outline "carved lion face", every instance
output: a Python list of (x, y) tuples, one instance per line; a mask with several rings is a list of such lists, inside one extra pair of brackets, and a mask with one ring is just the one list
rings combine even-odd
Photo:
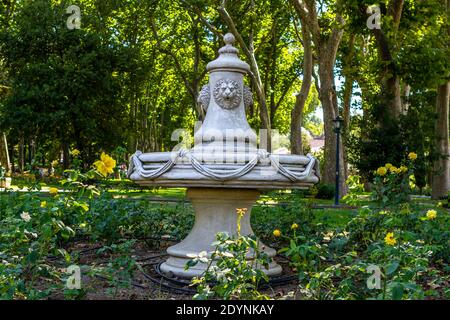
[(237, 82), (233, 80), (229, 79), (220, 79), (216, 84), (214, 91), (214, 97), (217, 104), (224, 109), (233, 109), (238, 107), (241, 101), (242, 93)]

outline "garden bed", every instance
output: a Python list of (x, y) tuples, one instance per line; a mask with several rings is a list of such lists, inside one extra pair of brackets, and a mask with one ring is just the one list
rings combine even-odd
[[(131, 251), (124, 255), (119, 253), (103, 252), (104, 246), (81, 241), (71, 244), (67, 249), (70, 254), (78, 257), (77, 265), (81, 266), (82, 271), (82, 289), (76, 291), (77, 295), (72, 295), (66, 288), (56, 289), (47, 298), (51, 300), (59, 300), (69, 297), (88, 300), (143, 300), (154, 299), (191, 300), (195, 292), (195, 288), (189, 285), (189, 280), (175, 279), (168, 281), (157, 272), (157, 266), (167, 258), (165, 249), (174, 242), (163, 240), (159, 241), (159, 250), (149, 247), (145, 241), (141, 240), (134, 245)], [(283, 267), (283, 276), (276, 279), (286, 283), (267, 285), (262, 286), (262, 292), (274, 298), (280, 298), (285, 296), (290, 292), (294, 292), (298, 282), (292, 279), (295, 274), (286, 259), (280, 256), (274, 259)], [(118, 270), (111, 268), (111, 263), (118, 260), (126, 261), (134, 261), (138, 267), (130, 273), (122, 273)], [(57, 268), (64, 268), (64, 264), (58, 257), (50, 257), (48, 263)], [(38, 281), (34, 287), (38, 290), (46, 290), (48, 286), (48, 281)]]

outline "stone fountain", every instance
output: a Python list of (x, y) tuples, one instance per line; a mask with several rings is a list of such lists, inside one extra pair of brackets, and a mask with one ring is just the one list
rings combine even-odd
[[(246, 208), (248, 212), (241, 221), (241, 234), (248, 235), (253, 234), (250, 224), (250, 210), (260, 195), (260, 190), (281, 189), (307, 189), (319, 181), (318, 161), (310, 155), (278, 155), (269, 153), (264, 149), (259, 149), (257, 145), (257, 135), (249, 126), (246, 116), (246, 108), (253, 103), (251, 90), (243, 84), (243, 77), (250, 72), (250, 66), (238, 58), (238, 50), (233, 45), (236, 39), (229, 33), (224, 36), (225, 46), (219, 50), (219, 57), (207, 65), (209, 76), (209, 84), (204, 86), (199, 95), (199, 102), (206, 114), (203, 124), (194, 134), (194, 148), (184, 148), (171, 152), (145, 153), (138, 151), (131, 157), (128, 175), (130, 179), (143, 186), (180, 187), (187, 187), (187, 196), (191, 201), (195, 210), (195, 224), (191, 232), (182, 242), (167, 249), (169, 257), (161, 266), (162, 272), (185, 278), (202, 275), (207, 265), (200, 264), (186, 271), (185, 265), (192, 255), (203, 251), (211, 252), (215, 249), (211, 245), (216, 239), (216, 234), (220, 232), (237, 233), (237, 208)], [(264, 269), (267, 275), (272, 276), (279, 275), (283, 270), (273, 260), (268, 269)], [(261, 247), (272, 259), (276, 254), (275, 250), (261, 243)]]

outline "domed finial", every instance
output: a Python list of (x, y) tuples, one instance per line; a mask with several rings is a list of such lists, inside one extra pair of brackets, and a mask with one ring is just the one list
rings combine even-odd
[(216, 60), (209, 62), (206, 68), (208, 72), (218, 69), (226, 69), (235, 71), (240, 72), (244, 74), (250, 71), (249, 65), (245, 62), (239, 59), (238, 55), (239, 51), (236, 47), (233, 46), (236, 40), (234, 35), (232, 33), (228, 33), (223, 36), (224, 41), (226, 45), (219, 49), (219, 56)]
[(235, 41), (235, 37), (232, 33), (229, 33), (225, 34), (223, 38), (226, 45), (233, 45)]

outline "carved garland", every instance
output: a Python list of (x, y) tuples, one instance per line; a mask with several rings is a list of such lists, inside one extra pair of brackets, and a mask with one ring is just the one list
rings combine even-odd
[(145, 170), (139, 156), (143, 154), (139, 150), (131, 157), (130, 166), (128, 172), (128, 178), (136, 171), (140, 177), (147, 179), (155, 179), (172, 169), (179, 159), (187, 158), (195, 170), (201, 174), (212, 179), (222, 181), (238, 179), (253, 170), (258, 163), (262, 163), (268, 161), (271, 165), (278, 172), (293, 182), (297, 182), (306, 179), (312, 174), (312, 170), (317, 170), (318, 164), (315, 159), (309, 153), (307, 157), (309, 161), (304, 171), (300, 173), (293, 172), (279, 163), (277, 155), (273, 155), (264, 150), (260, 149), (253, 158), (246, 165), (234, 170), (215, 170), (209, 168), (194, 157), (190, 150), (179, 150), (169, 161), (162, 165), (158, 169), (150, 170)]

